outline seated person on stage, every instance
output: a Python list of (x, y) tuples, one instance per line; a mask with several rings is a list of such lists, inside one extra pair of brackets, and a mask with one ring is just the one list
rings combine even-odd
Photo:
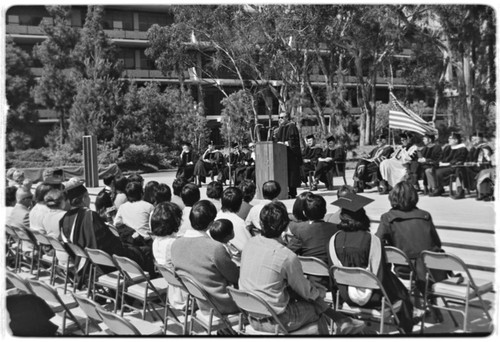
[[(344, 147), (339, 143), (335, 144), (335, 138), (331, 136), (327, 138), (328, 146), (322, 153), (321, 157), (318, 158), (318, 162), (314, 174), (314, 185), (312, 190), (317, 190), (317, 188), (319, 181), (324, 182), (327, 186), (329, 190), (333, 189), (332, 179), (329, 179), (328, 172), (332, 170), (336, 171), (335, 166), (335, 162), (345, 161), (346, 157), (346, 153)], [(344, 168), (345, 165), (339, 165), (339, 169), (340, 167)]]
[(191, 144), (188, 142), (182, 142), (182, 150), (179, 159), (179, 165), (178, 170), (176, 174), (176, 178), (183, 177), (188, 181), (192, 181), (194, 172), (194, 156), (191, 150)]
[(215, 149), (213, 142), (210, 142), (207, 149), (196, 163), (194, 169), (193, 173), (196, 179), (195, 183), (201, 187), (201, 183), (206, 181), (206, 177), (210, 176), (213, 182), (215, 177), (221, 172), (224, 165), (224, 158), (221, 152)]
[(212, 181), (207, 185), (206, 194), (207, 198), (214, 204), (218, 212), (221, 210), (221, 199), (223, 191), (223, 186), (221, 182), (217, 181)]
[(251, 142), (248, 146), (248, 151), (242, 152), (238, 167), (235, 170), (235, 185), (239, 185), (242, 180), (249, 179), (255, 181), (255, 144)]
[(238, 187), (229, 187), (223, 191), (221, 202), (222, 206), (221, 211), (217, 213), (216, 219), (229, 219), (233, 224), (235, 237), (231, 240), (231, 244), (236, 247), (239, 251), (243, 250), (244, 246), (251, 237), (250, 232), (246, 228), (245, 221), (238, 216), (238, 212), (241, 206), (243, 199), (243, 193)]
[[(216, 216), (216, 210), (214, 205), (208, 200), (200, 200), (192, 208), (189, 218), (192, 228), (184, 236), (177, 239), (173, 242), (171, 249), (171, 259), (174, 266), (175, 272), (181, 276), (185, 274), (189, 275), (197, 280), (211, 297), (215, 304), (222, 314), (231, 314), (238, 313), (239, 309), (230, 296), (227, 290), (227, 286), (238, 284), (239, 272), (237, 265), (231, 259), (231, 258), (223, 244), (212, 239), (207, 233), (211, 222), (213, 222)], [(196, 300), (203, 314), (208, 315), (210, 309), (206, 303)]]
[(183, 201), (181, 197), (181, 192), (183, 188), (187, 183), (187, 181), (183, 178), (176, 178), (172, 183), (172, 188), (173, 194), (171, 198), (171, 202), (177, 204), (183, 210), (185, 206)]
[(209, 234), (211, 238), (223, 244), (234, 263), (238, 266), (240, 265), (241, 257), (241, 251), (236, 248), (230, 241), (234, 239), (235, 235), (233, 225), (231, 221), (227, 219), (219, 219), (212, 222), (209, 227)]
[(387, 144), (387, 140), (385, 135), (378, 135), (376, 141), (377, 146), (367, 155), (362, 155), (356, 166), (353, 177), (354, 181), (354, 188), (356, 192), (363, 192), (366, 187), (377, 187), (380, 179), (380, 173), (379, 166), (381, 161), (389, 157), (393, 151), (393, 147)]
[(227, 159), (226, 160), (226, 164), (223, 170), (221, 183), (225, 184), (227, 179), (232, 179), (236, 181), (233, 177), (236, 173), (237, 168), (241, 167), (244, 157), (244, 153), (240, 152), (239, 144), (235, 142), (231, 146), (231, 150)]
[[(434, 191), (428, 195), (432, 197), (437, 196), (441, 196), (444, 192), (444, 186), (448, 184), (451, 175), (455, 173), (455, 169), (451, 166), (456, 165), (463, 165), (467, 158), (468, 150), (462, 142), (460, 133), (451, 133), (448, 139), (449, 143), (443, 150), (443, 152), (438, 164), (435, 168), (429, 169), (425, 171), (429, 184), (434, 190)], [(458, 192), (461, 189), (457, 189)]]
[(255, 182), (251, 180), (244, 180), (237, 186), (242, 190), (243, 194), (243, 201), (240, 209), (238, 212), (238, 216), (242, 218), (245, 221), (248, 215), (248, 214), (253, 206), (249, 203), (254, 199), (256, 193), (256, 189)]
[(400, 134), (401, 147), (395, 150), (390, 158), (383, 160), (379, 165), (381, 178), (379, 192), (386, 195), (390, 189), (397, 183), (410, 176), (408, 173), (408, 166), (411, 161), (416, 161), (417, 157), (417, 152), (416, 137), (411, 133), (404, 133)]
[(191, 223), (189, 217), (192, 208), (194, 204), (200, 200), (201, 196), (198, 186), (193, 183), (187, 183), (182, 189), (181, 193), (181, 197), (184, 205), (182, 217), (182, 221), (179, 229), (178, 236), (183, 236), (187, 231), (192, 229)]
[(490, 165), (488, 167), (478, 172), (476, 183), (477, 191), (477, 200), (490, 201), (494, 200), (494, 196), (496, 172), (496, 168), (495, 157), (491, 147), (487, 145), (483, 145), (482, 150), (482, 162)]
[(442, 154), (442, 150), (441, 146), (437, 143), (435, 143), (435, 135), (431, 134), (427, 134), (422, 137), (424, 146), (422, 150), (418, 152), (418, 158), (416, 162), (412, 161), (410, 166), (415, 168), (411, 171), (416, 174), (418, 183), (418, 179), (422, 179), (424, 187), (423, 190), (424, 195), (427, 195), (430, 191), (427, 178), (425, 172), (428, 169), (436, 166)]
[(315, 171), (318, 160), (322, 155), (323, 151), (322, 147), (316, 143), (315, 137), (311, 134), (306, 137), (306, 146), (302, 152), (303, 161), (302, 168), (302, 182), (311, 187), (313, 186), (313, 180), (309, 178), (310, 173)]
[[(399, 320), (399, 327), (409, 335), (413, 329), (413, 308), (408, 291), (390, 268), (386, 261), (385, 251), (379, 238), (370, 233), (370, 221), (363, 207), (374, 200), (355, 194), (348, 194), (331, 203), (342, 208), (341, 215), (340, 231), (335, 234), (329, 241), (329, 254), (332, 266), (357, 267), (366, 269), (375, 275), (381, 282), (392, 303), (402, 299), (401, 309), (397, 313)], [(342, 301), (351, 306), (371, 307), (380, 305), (381, 292), (339, 285), (338, 289)]]
[(260, 213), (263, 207), (274, 200), (280, 195), (281, 191), (281, 187), (279, 183), (275, 181), (271, 180), (266, 182), (262, 185), (262, 193), (263, 199), (261, 200), (251, 208), (245, 220), (246, 229), (254, 236), (259, 235), (261, 230), (260, 217)]
[[(260, 297), (269, 304), (289, 331), (297, 330), (312, 323), (318, 323), (319, 335), (328, 335), (327, 317), (333, 319), (337, 327), (336, 334), (357, 334), (364, 328), (364, 322), (346, 317), (341, 313), (336, 312), (323, 300), (326, 289), (318, 283), (313, 283), (304, 276), (298, 256), (286, 247), (281, 237), (288, 225), (289, 221), (287, 210), (283, 203), (277, 201), (265, 205), (261, 212), (262, 234), (251, 238), (243, 250), (241, 261), (239, 285), (241, 290), (254, 293)], [(250, 315), (249, 322), (254, 329), (261, 331), (275, 332), (275, 325), (266, 320)]]

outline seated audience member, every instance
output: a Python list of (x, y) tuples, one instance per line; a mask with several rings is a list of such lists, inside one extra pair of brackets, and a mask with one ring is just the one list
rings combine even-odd
[[(402, 181), (396, 185), (389, 195), (389, 200), (392, 208), (386, 213), (382, 214), (376, 235), (387, 245), (394, 246), (400, 249), (415, 263), (416, 273), (416, 283), (421, 293), (424, 293), (425, 285), (425, 270), (418, 257), (421, 251), (427, 250), (437, 252), (442, 251), (440, 238), (433, 223), (432, 218), (429, 212), (417, 208), (417, 204), (419, 199), (417, 191), (407, 182)], [(442, 272), (438, 271), (433, 271), (433, 277), (438, 281), (445, 279), (446, 275)], [(405, 273), (409, 276), (409, 269), (400, 266), (396, 268), (397, 273), (404, 277)]]
[(245, 179), (237, 186), (242, 190), (243, 194), (243, 201), (239, 211), (238, 211), (237, 215), (245, 221), (248, 215), (248, 214), (252, 207), (253, 206), (249, 203), (254, 199), (256, 193), (256, 189), (255, 182), (251, 180), (247, 179)]
[(17, 294), (6, 296), (6, 301), (7, 317), (6, 322), (11, 332), (11, 336), (41, 337), (44, 336), (56, 336), (57, 334), (58, 326), (51, 321), (51, 320), (55, 315), (52, 309), (44, 299), (32, 294)]
[(138, 173), (136, 172), (134, 172), (127, 177), (128, 183), (133, 182), (141, 183), (140, 184), (143, 189), (144, 185), (144, 180), (142, 176)]
[(251, 236), (250, 232), (246, 228), (245, 222), (240, 218), (237, 214), (241, 206), (243, 199), (243, 193), (239, 188), (235, 187), (230, 187), (223, 191), (221, 202), (222, 206), (221, 211), (217, 213), (216, 219), (226, 219), (230, 220), (233, 224), (235, 237), (230, 241), (232, 245), (236, 247), (240, 252), (244, 247), (244, 246), (248, 240)]
[[(402, 299), (401, 309), (397, 313), (399, 320), (399, 327), (409, 334), (413, 331), (413, 308), (408, 291), (392, 271), (386, 261), (385, 251), (379, 238), (369, 232), (370, 222), (363, 207), (374, 200), (355, 194), (347, 194), (332, 203), (342, 208), (341, 215), (340, 231), (331, 238), (329, 244), (329, 254), (332, 264), (336, 266), (353, 267), (360, 267), (368, 270), (377, 276), (383, 285), (392, 303)], [(344, 285), (339, 285), (338, 290), (343, 301), (350, 305), (368, 307), (372, 305), (380, 305), (381, 291), (363, 291), (359, 289), (349, 288)]]
[(24, 171), (20, 170), (15, 170), (12, 175), (12, 181), (11, 185), (18, 187), (18, 188), (22, 186), (25, 179)]
[[(344, 148), (341, 143), (336, 143), (335, 138), (331, 136), (327, 138), (328, 146), (322, 153), (321, 157), (317, 159), (317, 163), (314, 175), (314, 180), (313, 191), (318, 189), (317, 188), (319, 181), (324, 182), (327, 186), (329, 190), (333, 189), (332, 179), (328, 179), (329, 177), (327, 173), (334, 169), (336, 173), (335, 164), (336, 162), (345, 161), (346, 157), (346, 153)], [(339, 168), (343, 168), (344, 165), (339, 166)]]
[(217, 181), (212, 181), (207, 185), (206, 194), (208, 198), (215, 206), (218, 212), (221, 210), (221, 199), (223, 191), (223, 186), (221, 182)]
[[(232, 299), (227, 291), (227, 286), (237, 285), (239, 276), (239, 271), (236, 265), (231, 259), (223, 244), (210, 238), (207, 233), (210, 223), (214, 221), (217, 212), (215, 206), (209, 200), (201, 200), (193, 205), (189, 218), (193, 229), (188, 230), (184, 236), (177, 239), (173, 242), (171, 249), (171, 258), (175, 271), (179, 276), (188, 275), (196, 279), (204, 288), (222, 314), (229, 314), (238, 313), (239, 309)], [(209, 308), (206, 303), (197, 300), (198, 306), (206, 316), (209, 312)]]
[(468, 150), (462, 142), (461, 135), (457, 133), (451, 133), (448, 140), (449, 144), (443, 149), (443, 152), (438, 164), (435, 168), (425, 170), (429, 184), (434, 190), (429, 196), (434, 197), (444, 195), (444, 186), (448, 185), (451, 175), (455, 173), (455, 169), (451, 166), (456, 165), (461, 165), (466, 161)]
[(327, 243), (330, 239), (338, 230), (337, 226), (333, 223), (325, 222), (323, 219), (326, 213), (326, 200), (321, 196), (313, 194), (306, 195), (303, 207), (303, 212), (308, 220), (299, 225), (290, 226), (290, 232), (292, 235), (287, 244), (287, 247), (298, 255), (315, 257), (327, 263), (328, 263)]
[(150, 246), (152, 242), (150, 234), (149, 219), (151, 213), (154, 208), (152, 204), (147, 202), (142, 199), (143, 192), (141, 184), (137, 182), (129, 182), (126, 188), (127, 202), (123, 203), (118, 209), (113, 224), (119, 233), (122, 240), (139, 246), (143, 245)]
[(363, 154), (356, 165), (353, 178), (354, 180), (354, 188), (357, 193), (363, 192), (365, 188), (369, 188), (378, 187), (381, 178), (379, 166), (382, 161), (390, 157), (393, 152), (393, 147), (387, 144), (387, 140), (385, 135), (382, 134), (377, 136), (376, 141), (377, 146), (368, 154)]
[(159, 184), (157, 181), (152, 180), (152, 181), (147, 182), (145, 186), (144, 187), (143, 200), (153, 205), (155, 204), (155, 199)]
[(182, 149), (181, 153), (179, 157), (179, 163), (178, 170), (176, 174), (176, 178), (185, 178), (189, 182), (194, 179), (193, 172), (194, 174), (194, 155), (191, 149), (191, 144), (187, 142), (182, 142)]
[(115, 184), (115, 175), (109, 175), (103, 178), (104, 187), (98, 194), (98, 195), (102, 192), (106, 192), (110, 194), (112, 201), (116, 197)]
[[(336, 225), (340, 224), (341, 220), (340, 219), (340, 215), (341, 209), (339, 209), (339, 210), (331, 214), (325, 216), (325, 221), (328, 222), (332, 223)], [(353, 194), (357, 192), (355, 190), (352, 186), (346, 185), (342, 185), (337, 191), (337, 199), (340, 197), (345, 195), (349, 193)]]
[(291, 230), (295, 230), (294, 226), (299, 226), (307, 222), (307, 218), (304, 213), (304, 207), (305, 199), (313, 192), (305, 191), (297, 196), (292, 208), (292, 213), (293, 214), (289, 215), (290, 221), (288, 228), (285, 232), (284, 237), (287, 242), (291, 239)]
[(480, 171), (477, 176), (476, 186), (477, 188), (477, 200), (490, 201), (494, 200), (494, 196), (496, 172), (496, 167), (495, 157), (493, 152), (490, 146), (486, 145), (482, 147), (482, 153), (483, 163), (488, 163), (490, 166)]
[(313, 186), (313, 179), (310, 179), (309, 174), (315, 171), (318, 160), (321, 156), (323, 152), (321, 146), (316, 144), (315, 136), (311, 134), (306, 137), (306, 147), (302, 151), (303, 164), (302, 167), (302, 180), (307, 186), (307, 183), (312, 190)]
[(155, 197), (154, 202), (155, 206), (163, 202), (170, 202), (172, 198), (172, 193), (170, 187), (166, 184), (161, 182), (158, 186)]
[[(181, 222), (182, 212), (180, 208), (176, 204), (169, 202), (160, 202), (153, 211), (151, 217), (151, 226), (152, 234), (155, 236), (152, 247), (153, 254), (155, 259), (158, 264), (166, 266), (170, 270), (174, 271), (174, 267), (172, 263), (171, 252), (172, 243), (177, 239), (177, 233)], [(181, 309), (185, 307), (187, 299), (187, 294), (179, 288), (175, 287), (169, 287), (168, 292), (168, 299), (170, 304), (177, 309)]]
[(401, 147), (394, 152), (389, 159), (381, 160), (380, 167), (380, 172), (381, 178), (379, 190), (380, 194), (387, 194), (394, 185), (408, 177), (408, 167), (409, 163), (417, 158), (417, 152), (416, 137), (410, 133), (404, 133), (399, 135), (401, 142)]
[(107, 192), (101, 192), (96, 196), (95, 203), (95, 210), (106, 223), (111, 228), (114, 233), (118, 234), (118, 233), (113, 225), (114, 219), (116, 215), (117, 211), (111, 198), (111, 195)]
[[(311, 323), (318, 323), (319, 333), (324, 336), (329, 334), (326, 315), (335, 321), (338, 334), (353, 334), (358, 333), (364, 328), (364, 323), (360, 321), (351, 319), (335, 311), (324, 302), (325, 288), (308, 280), (304, 275), (298, 256), (284, 246), (281, 236), (288, 226), (289, 220), (287, 210), (283, 203), (276, 201), (265, 205), (261, 212), (262, 233), (250, 239), (242, 252), (239, 285), (241, 290), (256, 294), (269, 304), (289, 331), (297, 330)], [(250, 315), (249, 320), (253, 328), (260, 331), (275, 332), (276, 326), (269, 321)]]
[(114, 201), (113, 200), (115, 208), (116, 206), (117, 211), (121, 205), (126, 202), (127, 202), (126, 189), (128, 183), (128, 179), (124, 176), (120, 176), (115, 179), (115, 189), (116, 193)]
[(235, 264), (239, 266), (241, 259), (241, 253), (230, 241), (235, 237), (233, 225), (231, 221), (227, 219), (219, 219), (212, 222), (209, 227), (209, 235), (216, 241), (221, 242), (225, 246), (227, 251)]
[(260, 234), (261, 227), (260, 220), (260, 212), (265, 205), (271, 202), (277, 198), (281, 192), (281, 187), (279, 183), (275, 181), (266, 181), (262, 186), (262, 193), (263, 199), (251, 208), (245, 220), (246, 229), (253, 235), (257, 235)]
[(5, 217), (7, 218), (9, 217), (16, 203), (16, 197), (17, 187), (13, 186), (7, 186), (5, 189), (5, 210), (6, 208)]
[(11, 212), (9, 217), (7, 217), (6, 224), (10, 226), (21, 228), (30, 229), (30, 222), (29, 218), (30, 210), (32, 203), (33, 195), (30, 190), (23, 187), (19, 187), (16, 191), (16, 203), (14, 207)]
[(183, 201), (184, 206), (181, 225), (179, 229), (178, 236), (183, 236), (188, 230), (192, 229), (189, 217), (191, 209), (194, 204), (199, 201), (201, 197), (199, 188), (193, 183), (187, 183), (182, 189), (181, 193), (181, 197)]
[(61, 219), (66, 213), (67, 204), (66, 201), (66, 197), (64, 191), (57, 189), (51, 189), (44, 198), (44, 202), (49, 209), (42, 221), (42, 232), (49, 236), (59, 239), (60, 235), (60, 228), (59, 223)]
[(16, 183), (13, 179), (13, 176), (14, 172), (18, 169), (14, 168), (11, 168), (6, 171), (6, 182), (8, 187), (16, 187)]
[(39, 184), (35, 190), (35, 201), (36, 203), (30, 211), (30, 229), (35, 230), (42, 230), (42, 222), (45, 215), (49, 210), (47, 206), (45, 205), (44, 200), (45, 195), (52, 189), (57, 189), (64, 190), (63, 181), (63, 169), (46, 168), (43, 172), (42, 176), (43, 182)]
[(428, 180), (425, 171), (428, 169), (432, 169), (432, 167), (436, 166), (442, 154), (442, 149), (440, 145), (435, 142), (435, 135), (431, 134), (427, 134), (422, 138), (424, 146), (422, 150), (418, 152), (418, 157), (417, 161), (413, 163), (415, 169), (414, 171), (418, 179), (422, 179), (424, 187), (423, 190), (424, 195), (429, 194), (433, 190), (429, 188)]
[(173, 195), (171, 199), (171, 202), (176, 204), (183, 210), (185, 206), (181, 197), (181, 192), (183, 188), (187, 183), (187, 181), (183, 178), (177, 178), (172, 182), (172, 187)]

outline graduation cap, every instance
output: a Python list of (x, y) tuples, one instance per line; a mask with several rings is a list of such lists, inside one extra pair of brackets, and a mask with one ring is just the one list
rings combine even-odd
[(307, 139), (314, 139), (315, 138), (313, 134), (309, 134), (311, 135), (307, 135), (306, 138)]
[(331, 141), (335, 142), (335, 138), (332, 136), (331, 136), (326, 139), (328, 143), (329, 142)]
[(352, 212), (356, 212), (358, 211), (368, 204), (375, 200), (353, 193), (349, 193), (342, 195), (335, 201), (330, 203), (337, 206), (341, 208)]

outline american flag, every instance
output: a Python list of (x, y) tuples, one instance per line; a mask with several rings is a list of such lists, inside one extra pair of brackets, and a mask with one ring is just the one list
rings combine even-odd
[(425, 121), (419, 116), (413, 112), (409, 109), (405, 107), (400, 103), (392, 92), (390, 92), (391, 101), (394, 109), (389, 111), (389, 128), (406, 130), (407, 131), (416, 132), (422, 135), (429, 134), (434, 134), (434, 135), (438, 133), (436, 129), (433, 124)]

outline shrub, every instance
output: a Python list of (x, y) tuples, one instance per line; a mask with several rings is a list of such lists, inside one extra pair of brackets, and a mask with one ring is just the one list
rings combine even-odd
[(121, 151), (120, 147), (113, 147), (112, 143), (108, 142), (103, 142), (105, 143), (102, 143), (97, 146), (98, 152), (98, 164), (103, 165), (107, 165), (117, 163), (119, 162), (120, 155)]
[(123, 155), (120, 159), (120, 163), (128, 164), (141, 165), (147, 163), (158, 165), (158, 156), (154, 154), (152, 148), (147, 145), (138, 145), (132, 144), (127, 148), (123, 151)]

